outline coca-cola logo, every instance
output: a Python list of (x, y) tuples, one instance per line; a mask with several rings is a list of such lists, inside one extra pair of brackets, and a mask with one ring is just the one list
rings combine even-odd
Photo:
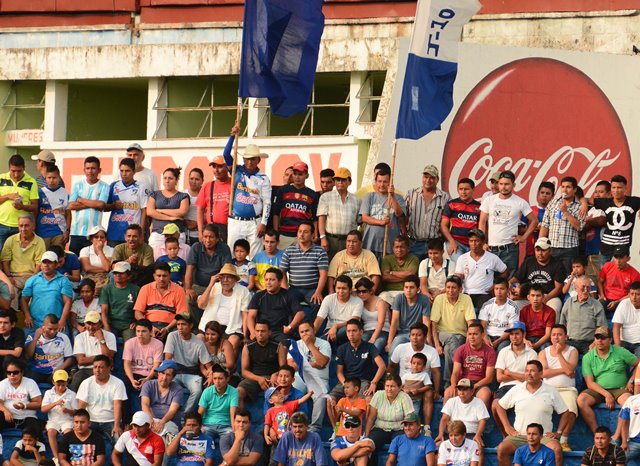
[(494, 171), (511, 170), (516, 174), (515, 192), (533, 204), (536, 200), (537, 189), (541, 181), (552, 181), (557, 185), (563, 176), (575, 176), (587, 195), (591, 196), (597, 182), (617, 174), (625, 175), (632, 187), (630, 150), (623, 126), (612, 104), (600, 88), (583, 72), (561, 61), (545, 58), (529, 58), (511, 62), (491, 72), (468, 94), (455, 115), (445, 143), (443, 159), (443, 189), (455, 193), (459, 178), (469, 177), (476, 182), (476, 198), (490, 188), (490, 177)]

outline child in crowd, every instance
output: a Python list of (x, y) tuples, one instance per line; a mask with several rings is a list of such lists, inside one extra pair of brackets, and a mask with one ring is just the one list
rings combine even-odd
[(22, 438), (15, 444), (9, 461), (4, 461), (3, 466), (37, 466), (44, 457), (45, 447), (43, 443), (38, 440), (38, 433), (31, 428), (25, 428), (22, 432)]
[(463, 421), (454, 420), (447, 423), (447, 428), (449, 439), (442, 442), (439, 448), (437, 465), (446, 465), (453, 464), (463, 466), (479, 466), (481, 459), (481, 453), (478, 445), (474, 440), (466, 438), (466, 427)]
[(265, 422), (263, 434), (267, 446), (271, 446), (272, 456), (275, 451), (275, 448), (283, 435), (288, 429), (289, 420), (293, 413), (299, 410), (300, 405), (306, 402), (314, 394), (313, 390), (309, 391), (303, 396), (297, 400), (287, 401), (284, 400), (285, 396), (279, 388), (276, 388), (270, 396), (269, 400), (274, 406), (268, 409), (265, 418)]
[(73, 427), (73, 415), (77, 406), (76, 397), (76, 393), (67, 388), (67, 384), (69, 376), (65, 370), (56, 370), (53, 375), (53, 379), (54, 387), (46, 391), (43, 398), (41, 412), (48, 413), (48, 421), (46, 425), (46, 430), (49, 443), (54, 458), (58, 458), (58, 450), (57, 437), (59, 433), (65, 434), (72, 431)]
[(508, 297), (509, 293), (509, 284), (506, 277), (495, 277), (493, 287), (494, 297), (485, 302), (479, 312), (478, 317), (485, 329), (485, 343), (492, 346), (497, 352), (510, 344), (509, 334), (506, 330), (512, 328), (514, 322), (519, 321), (519, 309), (517, 304)]
[[(343, 387), (345, 396), (335, 403), (331, 398), (327, 399), (327, 414), (332, 426), (334, 426), (334, 433), (329, 441), (333, 441), (337, 436), (345, 436), (347, 432), (344, 426), (344, 423), (347, 416), (354, 416), (359, 417), (362, 425), (367, 406), (366, 400), (359, 395), (361, 386), (361, 382), (359, 378), (354, 377), (352, 378), (346, 378)], [(358, 435), (362, 435), (361, 428)]]
[(95, 296), (96, 286), (95, 281), (89, 278), (84, 278), (76, 289), (76, 291), (80, 296), (80, 298), (73, 301), (71, 308), (71, 317), (72, 333), (74, 337), (85, 330), (84, 319), (88, 312), (94, 311), (100, 314), (101, 312), (101, 307), (99, 303), (99, 298)]
[(235, 242), (233, 251), (234, 255), (234, 259), (232, 259), (232, 263), (236, 268), (236, 272), (240, 277), (239, 285), (240, 284), (247, 287), (249, 291), (253, 291), (255, 287), (256, 268), (252, 261), (246, 260), (250, 252), (250, 246), (248, 241), (244, 239), (240, 239)]
[(49, 164), (46, 169), (46, 177), (45, 175), (46, 186), (39, 190), (39, 197), (38, 210), (36, 222), (36, 234), (43, 239), (47, 248), (53, 245), (64, 247), (68, 241), (71, 221), (71, 212), (68, 208), (69, 200), (69, 194), (61, 184), (61, 178), (59, 168), (53, 164)]
[(174, 237), (168, 237), (165, 241), (165, 245), (166, 255), (163, 255), (158, 258), (158, 262), (168, 263), (171, 268), (171, 273), (170, 277), (172, 282), (182, 286), (186, 270), (186, 261), (178, 256), (180, 248), (178, 239)]
[(426, 405), (423, 401), (426, 394), (432, 387), (432, 382), (429, 373), (426, 369), (427, 363), (427, 357), (422, 353), (415, 353), (411, 359), (411, 371), (404, 374), (401, 379), (403, 384), (402, 389), (406, 393), (411, 397), (415, 413), (421, 413), (421, 406), (422, 404), (423, 419), (430, 417), (425, 409)]
[(448, 259), (444, 259), (444, 244), (442, 240), (438, 239), (433, 239), (428, 242), (427, 247), (428, 258), (420, 262), (418, 273), (420, 280), (420, 291), (429, 298), (432, 304), (437, 295), (444, 293), (446, 280), (448, 276), (454, 273), (455, 269), (455, 261)]
[[(570, 275), (565, 279), (562, 291), (565, 296), (565, 300), (571, 297), (571, 298), (577, 296), (574, 283), (576, 278), (586, 275), (587, 258), (583, 256), (573, 257), (571, 264), (572, 264), (572, 270)], [(593, 280), (589, 279), (590, 283), (590, 293), (593, 298), (597, 298), (597, 287)]]

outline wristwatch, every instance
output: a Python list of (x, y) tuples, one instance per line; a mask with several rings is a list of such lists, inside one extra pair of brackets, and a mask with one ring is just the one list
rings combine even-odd
[(107, 344), (106, 343), (106, 340), (103, 339), (98, 342), (103, 345)]

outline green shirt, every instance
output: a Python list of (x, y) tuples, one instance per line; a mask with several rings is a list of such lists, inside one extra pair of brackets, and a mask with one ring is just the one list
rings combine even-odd
[(226, 392), (221, 395), (219, 395), (215, 386), (211, 386), (205, 389), (202, 394), (199, 401), (199, 406), (207, 410), (203, 416), (203, 425), (216, 425), (231, 426), (230, 408), (238, 406), (239, 397), (237, 389), (227, 384)]
[(611, 345), (607, 356), (603, 359), (598, 354), (596, 348), (591, 349), (583, 358), (582, 363), (583, 377), (589, 376), (594, 377), (595, 382), (603, 388), (607, 390), (616, 389), (625, 387), (628, 381), (627, 366), (631, 366), (637, 362), (636, 356), (626, 349), (618, 346)]
[(140, 288), (136, 285), (130, 282), (123, 288), (118, 288), (112, 283), (107, 284), (102, 290), (100, 297), (100, 305), (105, 304), (109, 306), (108, 314), (107, 315), (110, 326), (121, 332), (129, 328), (131, 323), (135, 320), (133, 308)]
[[(402, 266), (398, 265), (396, 257), (392, 254), (383, 257), (381, 264), (381, 272), (388, 271), (401, 272), (411, 270), (417, 276), (419, 265), (419, 259), (411, 254), (406, 257)], [(401, 281), (396, 283), (389, 283), (385, 282), (383, 285), (383, 291), (403, 291), (405, 282)]]

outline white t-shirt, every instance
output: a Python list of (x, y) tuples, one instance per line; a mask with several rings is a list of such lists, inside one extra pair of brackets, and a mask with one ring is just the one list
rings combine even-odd
[[(500, 369), (503, 370), (507, 369), (514, 372), (523, 373), (525, 372), (527, 362), (531, 360), (537, 360), (538, 356), (535, 350), (525, 344), (523, 351), (519, 354), (515, 353), (510, 345), (502, 349), (498, 354), (495, 367), (496, 370)], [(520, 382), (516, 380), (512, 381), (500, 383), (500, 387), (519, 384)]]
[(409, 372), (404, 374), (401, 379), (403, 384), (414, 382), (420, 382), (424, 385), (433, 385), (428, 371), (425, 371), (417, 373)]
[(477, 261), (472, 258), (470, 251), (459, 257), (456, 263), (455, 273), (464, 275), (464, 292), (467, 294), (487, 294), (493, 285), (494, 277), (495, 272), (501, 273), (505, 271), (507, 267), (498, 256), (490, 252), (485, 252)]
[(415, 351), (410, 342), (398, 345), (394, 350), (391, 356), (391, 361), (399, 365), (399, 375), (401, 378), (407, 373), (411, 373), (411, 359), (415, 353), (419, 352), (423, 354), (427, 357), (427, 364), (425, 369), (431, 377), (431, 368), (440, 368), (440, 358), (435, 348), (425, 344), (421, 351)]
[(479, 448), (476, 442), (473, 440), (465, 438), (461, 446), (456, 446), (452, 444), (450, 440), (443, 441), (439, 448), (437, 463), (438, 465), (459, 466), (469, 466), (473, 462), (479, 462)]
[(479, 312), (478, 319), (487, 322), (487, 334), (492, 337), (499, 337), (503, 335), (504, 331), (512, 327), (513, 323), (519, 320), (519, 308), (515, 302), (507, 298), (506, 302), (502, 305), (497, 304), (494, 297), (483, 305)]
[(232, 313), (235, 308), (235, 301), (236, 301), (234, 296), (226, 296), (220, 292), (220, 298), (218, 310), (216, 317), (217, 322), (221, 325), (228, 326), (231, 313)]
[(489, 418), (490, 417), (487, 409), (484, 403), (478, 398), (474, 397), (468, 404), (464, 404), (458, 396), (448, 399), (441, 411), (441, 412), (448, 415), (451, 420), (462, 420), (466, 427), (467, 433), (476, 434), (480, 420)]
[[(380, 302), (381, 298), (376, 298), (379, 300), (375, 302), (374, 311), (370, 311), (363, 305), (362, 316), (362, 320), (364, 324), (364, 331), (371, 331), (375, 330), (378, 324), (378, 311), (377, 307)], [(387, 311), (385, 314), (385, 322), (383, 326), (382, 331), (388, 332), (390, 328), (389, 315)]]
[(363, 303), (360, 298), (351, 295), (349, 299), (346, 303), (340, 303), (335, 292), (323, 299), (321, 306), (317, 315), (318, 317), (327, 318), (326, 329), (330, 329), (333, 325), (346, 322), (352, 318), (358, 318), (362, 317)]
[(89, 305), (90, 306), (86, 306), (83, 299), (77, 299), (73, 301), (71, 309), (72, 313), (76, 314), (76, 319), (79, 324), (84, 324), (84, 319), (87, 313), (93, 311), (97, 312), (101, 315), (101, 306), (99, 302), (99, 298), (95, 297)]
[[(90, 336), (88, 330), (80, 333), (75, 337), (73, 349), (73, 355), (83, 354), (87, 357), (93, 357), (102, 354), (100, 342), (96, 337)], [(115, 335), (112, 333), (103, 329), (102, 331), (108, 348), (113, 351), (117, 351), (117, 345)], [(92, 368), (92, 364), (85, 366), (79, 366), (79, 368)]]
[(538, 423), (542, 425), (545, 433), (553, 431), (552, 416), (554, 411), (559, 414), (565, 413), (567, 407), (556, 388), (544, 383), (533, 393), (529, 392), (526, 387), (527, 382), (522, 382), (507, 392), (499, 401), (500, 405), (505, 409), (515, 408), (515, 417), (514, 428), (522, 435), (526, 435), (527, 426), (532, 423)]
[[(301, 340), (292, 340), (289, 350), (288, 358), (292, 359), (291, 350), (292, 345), (297, 345), (299, 352), (306, 361), (311, 362), (316, 362), (306, 344)], [(321, 354), (328, 357), (331, 361), (332, 353), (331, 346), (329, 342), (323, 339), (316, 337), (315, 344)], [(321, 369), (311, 367), (309, 370), (314, 372), (318, 377), (327, 383), (329, 382), (329, 368), (330, 364), (326, 364), (325, 368)]]
[(419, 267), (418, 274), (420, 278), (427, 277), (428, 283), (428, 288), (431, 289), (444, 290), (446, 282), (446, 278), (455, 272), (456, 265), (455, 261), (448, 259), (443, 259), (443, 263), (439, 270), (436, 271), (431, 260), (427, 258), (420, 262)]
[(526, 201), (515, 194), (511, 194), (508, 199), (502, 199), (499, 194), (494, 194), (483, 200), (480, 208), (481, 212), (488, 214), (488, 244), (491, 246), (500, 246), (512, 243), (512, 237), (518, 234), (518, 226), (522, 216), (526, 216), (533, 211), (530, 206)]
[[(575, 376), (572, 378), (563, 373), (549, 378), (545, 378), (544, 381), (547, 384), (556, 388), (575, 388)], [(559, 369), (562, 367), (557, 356), (551, 356), (551, 347), (544, 348), (548, 369)], [(562, 354), (563, 354), (564, 359), (568, 361), (572, 352), (578, 350), (571, 346), (567, 346)]]
[(629, 298), (624, 298), (618, 305), (612, 319), (612, 323), (622, 324), (621, 335), (621, 339), (626, 342), (634, 344), (640, 343), (640, 309), (635, 309)]
[(3, 400), (5, 406), (10, 412), (14, 418), (19, 420), (31, 417), (36, 418), (36, 410), (28, 409), (17, 409), (12, 405), (15, 402), (27, 403), (37, 396), (42, 396), (38, 386), (34, 380), (23, 376), (21, 384), (17, 387), (13, 387), (7, 379), (0, 381), (0, 400)]
[(94, 376), (92, 376), (82, 382), (78, 390), (77, 396), (77, 400), (83, 401), (87, 403), (87, 410), (90, 414), (91, 422), (114, 422), (114, 400), (121, 400), (123, 401), (128, 399), (125, 386), (121, 380), (114, 376), (110, 375), (108, 381), (103, 385), (98, 384)]
[[(96, 253), (93, 245), (90, 245), (81, 249), (79, 258), (90, 258), (90, 265), (96, 267), (102, 267), (102, 262), (100, 258)], [(104, 255), (108, 258), (111, 258), (113, 255), (113, 248), (105, 244), (103, 248)]]
[(78, 408), (77, 407), (76, 393), (67, 388), (62, 395), (56, 394), (55, 387), (46, 391), (43, 397), (42, 406), (46, 406), (55, 402), (61, 399), (65, 401), (63, 406), (57, 406), (48, 412), (48, 417), (49, 421), (60, 422), (73, 422), (73, 416), (62, 412), (62, 407), (74, 410)]

